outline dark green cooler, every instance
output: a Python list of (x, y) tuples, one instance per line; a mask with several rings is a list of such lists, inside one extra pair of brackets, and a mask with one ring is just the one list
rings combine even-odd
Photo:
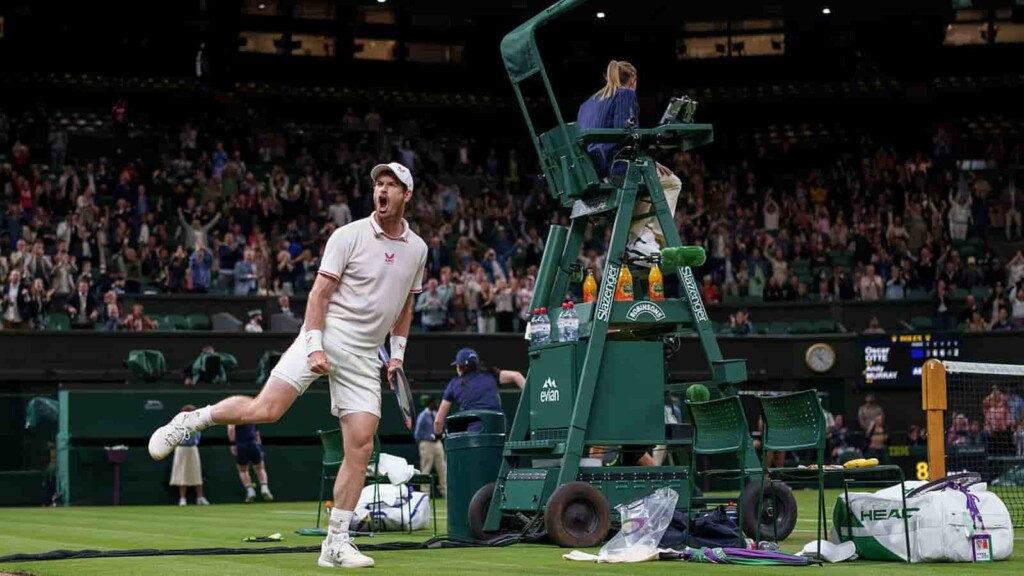
[[(445, 450), (447, 470), (447, 530), (449, 536), (472, 538), (468, 520), (469, 504), (476, 492), (485, 485), (495, 481), (502, 461), (505, 439), (505, 417), (503, 413), (494, 411), (468, 411), (449, 416), (446, 420)], [(469, 431), (470, 426), (479, 423), (480, 430)]]

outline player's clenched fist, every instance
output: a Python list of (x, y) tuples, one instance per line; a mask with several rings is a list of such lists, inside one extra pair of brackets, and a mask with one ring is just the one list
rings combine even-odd
[(307, 358), (308, 364), (312, 372), (323, 375), (330, 373), (331, 365), (325, 353), (321, 350), (310, 353)]

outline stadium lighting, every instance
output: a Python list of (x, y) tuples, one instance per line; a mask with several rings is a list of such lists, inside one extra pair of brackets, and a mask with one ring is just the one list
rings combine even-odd
[(387, 0), (377, 0), (377, 2), (383, 4), (384, 2), (385, 4)]
[(266, 4), (262, 3), (258, 5), (258, 7), (261, 11), (262, 10), (266, 8)]
[(599, 19), (604, 19), (606, 15), (604, 12), (597, 12), (595, 16)]
[(828, 7), (824, 7), (822, 10), (822, 14), (826, 15), (830, 15), (831, 13), (831, 9)]

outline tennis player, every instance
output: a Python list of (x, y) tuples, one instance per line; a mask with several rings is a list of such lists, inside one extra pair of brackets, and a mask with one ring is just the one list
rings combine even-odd
[(337, 229), (327, 241), (317, 277), (309, 297), (302, 331), (274, 368), (266, 385), (257, 397), (235, 396), (190, 413), (181, 413), (151, 436), (148, 451), (156, 461), (166, 457), (190, 434), (214, 425), (276, 422), (311, 384), (323, 374), (329, 377), (331, 412), (340, 419), (345, 455), (334, 486), (334, 506), (318, 563), (322, 567), (370, 567), (375, 561), (360, 553), (349, 537), (349, 525), (363, 485), (380, 416), (381, 388), (377, 350), (390, 330), (391, 359), (388, 368), (388, 378), (402, 365), (413, 312), (413, 294), (420, 293), (428, 246), (411, 230), (403, 215), (413, 193), (413, 178), (409, 169), (398, 163), (376, 165), (372, 170), (375, 207), (373, 215)]

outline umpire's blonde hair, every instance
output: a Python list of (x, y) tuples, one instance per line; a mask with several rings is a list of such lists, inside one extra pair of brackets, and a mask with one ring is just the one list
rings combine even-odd
[(628, 84), (633, 77), (637, 75), (637, 70), (630, 62), (612, 60), (608, 65), (605, 76), (606, 84), (603, 88), (595, 94), (600, 100), (604, 100), (612, 96), (618, 88), (623, 87)]

